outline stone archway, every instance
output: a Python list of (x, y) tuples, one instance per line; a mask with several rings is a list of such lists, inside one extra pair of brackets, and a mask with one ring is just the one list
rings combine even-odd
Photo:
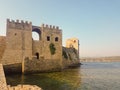
[(41, 40), (41, 30), (38, 28), (33, 28), (32, 31), (32, 36), (33, 40)]

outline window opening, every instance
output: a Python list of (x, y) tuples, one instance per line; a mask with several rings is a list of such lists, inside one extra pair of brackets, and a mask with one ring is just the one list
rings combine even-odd
[(50, 36), (47, 36), (47, 41), (50, 41)]
[(58, 37), (57, 38), (56, 36), (55, 41), (58, 41)]

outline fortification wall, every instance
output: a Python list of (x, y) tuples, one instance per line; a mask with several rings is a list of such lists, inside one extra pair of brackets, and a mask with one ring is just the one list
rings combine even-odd
[(43, 54), (42, 49), (43, 49), (42, 45), (42, 41), (33, 41), (32, 45), (34, 45), (32, 47), (34, 48), (32, 49), (33, 51), (32, 50), (33, 57), (36, 56), (36, 53), (40, 53), (39, 54), (40, 59), (42, 56), (42, 52)]
[(0, 62), (1, 64), (1, 60), (5, 50), (6, 46), (6, 37), (4, 36), (0, 36)]
[(42, 59), (44, 58), (39, 59), (35, 58), (31, 60), (27, 59), (27, 58), (25, 59), (23, 65), (24, 63), (23, 69), (24, 67), (24, 72), (25, 74), (29, 73), (42, 72), (47, 72), (60, 71), (64, 68), (72, 66), (74, 66), (78, 65), (76, 66), (80, 65), (79, 55), (78, 54), (76, 49), (74, 48), (67, 48), (63, 47), (62, 49), (63, 51), (62, 62), (61, 64), (59, 59)]
[(19, 21), (19, 20), (14, 21), (14, 20), (7, 19), (7, 28), (11, 29), (9, 28), (13, 29), (24, 30), (31, 30), (32, 29), (32, 25), (31, 27), (32, 23), (27, 21), (24, 22), (23, 20)]
[(5, 77), (3, 67), (1, 63), (0, 66), (0, 90), (7, 90), (7, 85)]
[[(6, 38), (7, 39), (3, 38), (0, 40), (4, 42), (0, 43), (5, 45), (0, 47), (0, 62), (4, 65), (5, 71), (9, 70), (10, 71), (17, 72), (17, 71), (21, 72), (21, 70), (27, 72), (37, 72), (52, 71), (56, 71), (60, 70), (65, 67), (76, 63), (79, 63), (79, 40), (75, 38), (70, 38), (72, 39), (67, 40), (67, 48), (62, 48), (62, 31), (58, 26), (46, 25), (43, 24), (41, 27), (36, 26), (32, 26), (32, 24), (31, 22), (27, 22), (16, 20), (16, 21), (7, 19), (7, 29)], [(32, 38), (32, 31), (34, 31), (38, 33), (40, 37), (39, 39), (41, 40), (37, 41), (33, 41)], [(62, 54), (63, 52), (63, 56), (62, 58)], [(37, 55), (37, 59), (36, 57)]]
[(11, 22), (8, 18), (7, 22), (7, 26), (6, 41), (6, 48), (4, 54), (2, 58), (2, 64), (5, 65), (13, 64), (18, 63), (22, 63), (22, 60), (27, 57), (31, 59), (32, 57), (32, 33), (31, 35), (32, 28), (31, 21), (30, 23), (21, 21), (21, 23), (18, 19), (17, 21), (11, 20)]
[(45, 60), (41, 59), (41, 60), (36, 59), (32, 60), (27, 60), (27, 58), (24, 62), (24, 72), (25, 74), (28, 73), (43, 72), (47, 72), (60, 71), (62, 67), (61, 68), (61, 64), (58, 62), (59, 61), (54, 59), (50, 60)]

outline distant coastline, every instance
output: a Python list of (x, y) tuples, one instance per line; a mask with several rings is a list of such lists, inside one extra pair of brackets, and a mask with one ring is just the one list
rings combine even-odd
[(104, 57), (82, 57), (80, 58), (81, 62), (120, 62), (120, 56), (108, 56)]

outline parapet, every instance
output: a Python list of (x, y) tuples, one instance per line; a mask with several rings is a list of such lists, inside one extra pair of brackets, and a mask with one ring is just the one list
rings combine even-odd
[(58, 26), (50, 25), (46, 24), (42, 24), (41, 27), (44, 28), (49, 29), (60, 30)]
[(22, 21), (18, 20), (15, 20), (17, 21), (13, 20), (7, 19), (7, 28), (17, 29), (24, 30), (31, 30), (32, 28), (32, 23), (31, 22), (20, 20)]

